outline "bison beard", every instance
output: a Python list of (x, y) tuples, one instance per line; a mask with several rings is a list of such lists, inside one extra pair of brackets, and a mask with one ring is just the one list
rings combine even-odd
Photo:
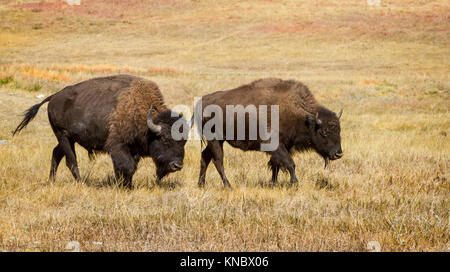
[(58, 166), (62, 158), (66, 156), (66, 164), (76, 180), (81, 180), (77, 164), (74, 144), (77, 143), (87, 149), (90, 156), (95, 152), (108, 152), (112, 158), (116, 179), (123, 179), (123, 185), (131, 188), (133, 176), (140, 158), (148, 156), (152, 157), (157, 167), (157, 182), (167, 174), (181, 169), (183, 164), (185, 140), (176, 141), (171, 138), (171, 128), (174, 123), (179, 120), (186, 122), (183, 117), (167, 109), (158, 87), (154, 82), (130, 75), (119, 75), (108, 77), (96, 78), (66, 87), (28, 110), (23, 120), (13, 133), (19, 133), (35, 116), (40, 108), (44, 103), (49, 102), (48, 109), (49, 122), (58, 141), (58, 145), (54, 148), (51, 164), (50, 179), (54, 178)]

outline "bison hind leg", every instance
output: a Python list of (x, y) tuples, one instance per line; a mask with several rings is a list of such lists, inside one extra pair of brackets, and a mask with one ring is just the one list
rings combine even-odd
[(231, 188), (231, 184), (229, 182), (227, 178), (224, 170), (223, 159), (224, 154), (223, 153), (223, 141), (218, 141), (214, 140), (209, 142), (207, 148), (209, 148), (211, 152), (212, 156), (212, 160), (223, 182), (225, 188)]
[(64, 156), (64, 151), (60, 145), (59, 143), (53, 150), (53, 152), (51, 162), (51, 166), (49, 180), (54, 180), (56, 173), (58, 167), (60, 162)]
[(272, 186), (275, 186), (277, 182), (278, 178), (278, 174), (280, 170), (285, 171), (287, 171), (287, 169), (278, 161), (273, 157), (272, 155), (268, 163), (267, 164), (268, 168), (272, 171), (272, 178), (271, 183), (272, 181)]
[(211, 160), (213, 155), (212, 154), (208, 147), (204, 149), (201, 154), (201, 164), (199, 177), (198, 184), (199, 187), (204, 187), (205, 183), (206, 176), (206, 172), (209, 164)]
[(287, 150), (287, 149), (282, 146), (279, 147), (279, 148), (271, 153), (271, 157), (268, 163), (269, 168), (272, 170), (272, 182), (274, 185), (277, 181), (277, 175), (278, 177), (279, 170), (286, 171), (290, 173), (290, 180), (292, 184), (298, 182), (295, 172), (295, 164), (290, 154)]
[(81, 180), (81, 179), (78, 168), (76, 155), (74, 145), (74, 141), (69, 140), (69, 138), (63, 133), (59, 131), (58, 130), (55, 134), (58, 140), (59, 144), (58, 144), (64, 153), (66, 160), (66, 164), (69, 169), (76, 180)]

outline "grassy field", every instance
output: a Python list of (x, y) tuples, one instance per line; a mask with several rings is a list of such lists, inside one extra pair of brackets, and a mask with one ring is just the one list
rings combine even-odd
[[(366, 251), (368, 242), (377, 241), (383, 251), (449, 251), (450, 168), (450, 5), (448, 1), (383, 1), (382, 6), (368, 6), (365, 0), (280, 1), (189, 1), (185, 0), (125, 1), (99, 1), (83, 0), (81, 6), (68, 6), (62, 1), (0, 1), (0, 140), (8, 140), (0, 146), (0, 251), (63, 251), (69, 241), (77, 240), (85, 251)], [(299, 186), (290, 187), (288, 174), (283, 174), (277, 187), (269, 188), (271, 173), (266, 167), (268, 157), (261, 153), (245, 153), (227, 146), (225, 150), (225, 170), (234, 190), (224, 190), (216, 170), (210, 164), (205, 189), (197, 188), (200, 159), (200, 142), (187, 144), (184, 169), (166, 178), (160, 188), (154, 184), (155, 170), (151, 159), (142, 160), (134, 179), (135, 189), (130, 191), (118, 188), (111, 180), (113, 173), (111, 159), (103, 154), (91, 163), (84, 148), (77, 147), (78, 161), (84, 183), (75, 183), (63, 160), (53, 183), (48, 181), (51, 153), (56, 141), (48, 122), (45, 106), (26, 130), (13, 138), (11, 133), (20, 121), (22, 112), (42, 99), (65, 86), (94, 77), (119, 73), (133, 74), (157, 81), (169, 106), (180, 104), (192, 105), (194, 98), (217, 90), (233, 88), (262, 77), (276, 77), (299, 80), (308, 85), (318, 100), (333, 111), (344, 109), (341, 125), (344, 156), (324, 170), (321, 158), (313, 153), (295, 154)]]

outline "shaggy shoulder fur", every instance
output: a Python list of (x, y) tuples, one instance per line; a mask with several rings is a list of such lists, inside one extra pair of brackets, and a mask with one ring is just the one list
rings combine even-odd
[(303, 110), (303, 114), (307, 113), (313, 115), (319, 110), (320, 106), (307, 86), (300, 82), (295, 80), (284, 80), (276, 78), (263, 78), (255, 81), (249, 84), (250, 88), (261, 89), (267, 89), (273, 91), (277, 96), (281, 96), (285, 102), (293, 107), (295, 112), (299, 109)]
[(153, 106), (153, 118), (155, 118), (161, 113), (167, 110), (163, 97), (157, 85), (151, 81), (139, 78), (131, 83), (129, 87), (118, 95), (116, 109), (110, 115), (108, 119), (109, 135), (106, 144), (107, 150), (116, 143), (132, 144), (137, 138), (145, 137), (147, 129), (147, 116), (150, 106)]
[(302, 83), (298, 81), (287, 81), (290, 83), (292, 96), (289, 98), (292, 98), (291, 102), (292, 101), (296, 107), (303, 109), (306, 113), (313, 115), (318, 112), (320, 105), (316, 100), (313, 95), (310, 91), (308, 87)]

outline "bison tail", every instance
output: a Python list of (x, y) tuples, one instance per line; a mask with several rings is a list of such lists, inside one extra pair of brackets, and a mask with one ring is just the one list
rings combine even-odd
[(43, 100), (42, 102), (31, 107), (24, 113), (24, 118), (18, 126), (13, 132), (13, 136), (18, 133), (27, 126), (30, 121), (32, 121), (37, 114), (39, 110), (39, 109), (43, 104), (47, 102), (51, 99), (53, 95), (52, 95)]

